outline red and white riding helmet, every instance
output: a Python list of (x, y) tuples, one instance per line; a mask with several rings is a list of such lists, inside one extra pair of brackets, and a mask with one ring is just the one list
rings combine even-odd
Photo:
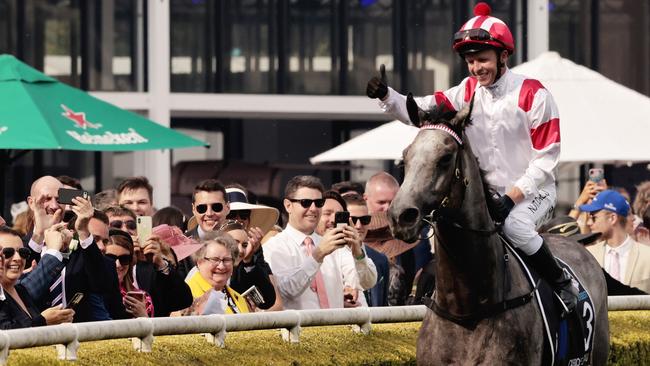
[(490, 6), (484, 2), (480, 2), (475, 6), (474, 11), (475, 16), (465, 23), (454, 36), (453, 45), (453, 49), (462, 55), (469, 52), (474, 52), (490, 48), (503, 49), (507, 50), (509, 55), (514, 54), (514, 39), (511, 32), (506, 24), (501, 20), (495, 17), (490, 16), (491, 12)]

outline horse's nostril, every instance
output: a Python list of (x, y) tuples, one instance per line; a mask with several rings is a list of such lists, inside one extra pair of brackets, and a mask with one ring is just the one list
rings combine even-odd
[(400, 225), (406, 225), (411, 226), (416, 223), (417, 218), (418, 220), (419, 214), (419, 210), (416, 208), (409, 208), (405, 210), (404, 210), (399, 216), (398, 220)]

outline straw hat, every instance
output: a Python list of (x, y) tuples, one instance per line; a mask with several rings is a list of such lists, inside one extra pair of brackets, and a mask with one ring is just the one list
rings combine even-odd
[(166, 224), (155, 226), (152, 231), (154, 235), (158, 236), (162, 241), (170, 246), (175, 253), (178, 261), (180, 261), (188, 257), (200, 249), (202, 245), (194, 240), (183, 235), (183, 234), (179, 228), (175, 226), (170, 226)]
[(230, 207), (230, 212), (241, 210), (251, 210), (250, 221), (250, 227), (259, 227), (265, 235), (273, 226), (274, 226), (278, 219), (279, 215), (279, 211), (275, 208), (263, 205), (250, 204), (244, 191), (238, 188), (226, 188), (227, 197)]
[(387, 214), (386, 212), (379, 212), (373, 214), (368, 228), (368, 232), (364, 241), (366, 245), (384, 254), (389, 258), (394, 258), (414, 247), (418, 244), (418, 241), (410, 244), (394, 238), (390, 230)]

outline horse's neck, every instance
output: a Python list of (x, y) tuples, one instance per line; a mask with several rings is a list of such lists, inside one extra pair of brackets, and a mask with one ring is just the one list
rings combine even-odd
[(494, 225), (488, 211), (479, 167), (471, 151), (468, 146), (462, 160), (464, 178), (469, 182), (466, 188), (462, 182), (458, 190), (464, 189), (464, 195), (458, 218), (459, 224), (469, 230), (461, 230), (445, 223), (438, 225), (439, 234), (436, 243), (437, 268), (436, 273), (436, 302), (451, 313), (459, 315), (473, 313), (483, 304), (489, 304), (500, 302), (503, 296), (503, 248), (497, 236), (478, 233), (471, 230), (492, 230)]

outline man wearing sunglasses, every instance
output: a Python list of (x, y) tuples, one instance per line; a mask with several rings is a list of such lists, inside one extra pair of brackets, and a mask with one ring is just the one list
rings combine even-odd
[[(344, 307), (368, 306), (367, 302), (362, 292), (368, 289), (375, 285), (377, 278), (377, 272), (374, 263), (366, 254), (363, 247), (363, 240), (367, 231), (361, 223), (362, 220), (368, 225), (370, 221), (370, 216), (366, 214), (365, 216), (354, 216), (350, 210), (350, 223), (348, 231), (344, 231), (348, 245), (343, 247), (341, 260), (344, 285)], [(325, 200), (322, 210), (320, 221), (315, 231), (319, 235), (324, 236), (328, 230), (332, 230), (336, 227), (335, 218), (337, 212), (348, 211), (346, 200), (336, 191), (331, 190), (324, 192), (323, 196)]]
[[(382, 253), (366, 245), (362, 245), (362, 249), (368, 257), (374, 264), (377, 277), (374, 285), (368, 289), (365, 294), (369, 306), (388, 306), (389, 268), (389, 262), (387, 257)], [(351, 193), (343, 196), (349, 212), (352, 223), (357, 230), (362, 243), (365, 241), (371, 220), (371, 216), (365, 199), (360, 195), (356, 193)]]
[(346, 226), (336, 227), (326, 231), (322, 237), (316, 231), (325, 201), (323, 197), (324, 188), (319, 178), (311, 176), (296, 176), (289, 180), (285, 188), (283, 204), (289, 216), (286, 229), (273, 237), (262, 246), (265, 257), (275, 276), (285, 309), (307, 309), (340, 308), (344, 307), (344, 279), (341, 269), (343, 264), (342, 258), (346, 253), (340, 249), (349, 243), (345, 236), (358, 235), (352, 227)]
[(590, 204), (580, 206), (580, 211), (589, 213), (588, 223), (591, 232), (601, 232), (601, 241), (587, 248), (597, 260), (600, 265), (615, 279), (626, 285), (634, 287), (646, 292), (650, 292), (650, 247), (639, 243), (632, 239), (626, 230), (627, 223), (630, 206), (626, 199), (619, 193), (613, 190), (604, 190), (596, 195)]
[(212, 179), (201, 181), (195, 188), (192, 197), (192, 212), (198, 225), (195, 229), (189, 231), (185, 234), (199, 240), (204, 240), (207, 234), (217, 230), (223, 225), (229, 213), (230, 209), (225, 188), (218, 180)]
[[(490, 16), (491, 10), (487, 4), (480, 2), (474, 9), (475, 16), (466, 22), (453, 37), (453, 48), (465, 62), (470, 75), (458, 85), (446, 91), (439, 91), (429, 96), (415, 99), (419, 107), (427, 112), (435, 107), (458, 112), (473, 101), (472, 123), (465, 130), (481, 169), (486, 173), (483, 179), (495, 188), (499, 195), (490, 211), (495, 221), (503, 222), (503, 231), (511, 243), (529, 256), (530, 262), (543, 278), (553, 285), (569, 312), (575, 308), (577, 301), (577, 289), (573, 285), (569, 274), (562, 270), (536, 229), (551, 217), (556, 198), (554, 169), (558, 165), (560, 150), (560, 135), (559, 112), (551, 95), (539, 81), (511, 72), (507, 66), (507, 60), (515, 52), (514, 39), (507, 25), (500, 19)], [(410, 123), (404, 96), (387, 87), (385, 80), (385, 72), (382, 67), (380, 78), (374, 77), (368, 82), (367, 95), (371, 98), (378, 98), (381, 109), (406, 123)]]

